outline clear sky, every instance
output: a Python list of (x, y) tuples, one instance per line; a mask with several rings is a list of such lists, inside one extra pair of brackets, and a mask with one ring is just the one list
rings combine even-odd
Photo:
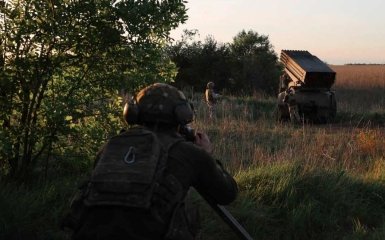
[(234, 36), (242, 30), (253, 30), (262, 35), (267, 35), (277, 54), (283, 49), (300, 50), (307, 50), (329, 64), (362, 63), (380, 63), (385, 64), (385, 0), (249, 0), (188, 0), (187, 4), (189, 20), (172, 32), (171, 36), (175, 39), (180, 39), (183, 29), (197, 29), (200, 34), (200, 41), (209, 35), (213, 36), (218, 42), (225, 43), (231, 42)]

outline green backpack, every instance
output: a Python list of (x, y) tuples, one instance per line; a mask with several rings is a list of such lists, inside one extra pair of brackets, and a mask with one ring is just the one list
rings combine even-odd
[(172, 211), (170, 223), (165, 239), (189, 239), (190, 233), (186, 227), (185, 218), (178, 209), (183, 207), (183, 200), (185, 196), (181, 183), (171, 174), (166, 171), (166, 165), (168, 156), (168, 152), (172, 146), (181, 141), (185, 141), (184, 137), (174, 137), (161, 134), (157, 135), (153, 132), (144, 128), (133, 128), (111, 138), (105, 145), (96, 164), (91, 176), (86, 183), (81, 187), (72, 200), (70, 212), (64, 218), (61, 225), (63, 229), (76, 230), (82, 223), (83, 216), (96, 207), (111, 206), (125, 207), (139, 209), (150, 212), (152, 217), (160, 224), (166, 224), (167, 216)]
[(168, 151), (172, 145), (183, 140), (178, 138), (162, 139), (162, 145), (156, 133), (143, 128), (133, 128), (118, 135), (111, 138), (105, 146), (91, 176), (86, 197), (83, 203), (87, 206), (121, 206), (144, 209), (149, 209), (152, 203), (154, 192), (162, 179), (167, 161)]

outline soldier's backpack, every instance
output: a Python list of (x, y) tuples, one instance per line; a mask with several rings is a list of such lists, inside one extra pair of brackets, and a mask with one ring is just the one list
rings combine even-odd
[(87, 196), (84, 202), (86, 206), (99, 206), (103, 205), (114, 206), (123, 206), (136, 208), (149, 209), (151, 205), (153, 195), (163, 176), (167, 160), (167, 155), (169, 148), (177, 142), (182, 140), (178, 139), (162, 140), (162, 145), (154, 132), (143, 128), (133, 128), (118, 135), (110, 139), (105, 146), (91, 176), (89, 184)]
[[(91, 207), (104, 206), (119, 206), (145, 210), (154, 212), (153, 204), (155, 200), (156, 207), (155, 212), (155, 218), (161, 218), (162, 211), (170, 211), (183, 197), (182, 187), (178, 180), (170, 174), (166, 174), (165, 171), (169, 149), (178, 142), (185, 140), (182, 138), (174, 138), (166, 136), (158, 136), (153, 132), (144, 128), (139, 127), (130, 129), (118, 135), (111, 138), (105, 145), (97, 162), (90, 178), (81, 188), (74, 197), (71, 204), (71, 211), (65, 218), (62, 224), (62, 228), (75, 230), (81, 221), (82, 217)], [(166, 185), (167, 191), (161, 187)]]

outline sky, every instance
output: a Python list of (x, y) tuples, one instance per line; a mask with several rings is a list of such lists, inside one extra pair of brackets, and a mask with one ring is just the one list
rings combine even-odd
[(198, 29), (200, 37), (196, 40), (203, 40), (210, 35), (220, 43), (231, 43), (234, 36), (243, 30), (252, 30), (261, 35), (267, 35), (275, 51), (279, 55), (282, 49), (299, 50), (307, 50), (322, 60), (330, 64), (363, 63), (372, 63), (385, 64), (385, 0), (187, 0), (187, 13), (189, 17), (186, 23), (171, 32), (171, 37), (176, 40), (180, 39), (184, 29)]

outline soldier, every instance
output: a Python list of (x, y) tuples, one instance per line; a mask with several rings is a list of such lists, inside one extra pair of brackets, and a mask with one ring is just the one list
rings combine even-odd
[(125, 120), (130, 124), (137, 123), (142, 128), (151, 130), (159, 137), (163, 146), (171, 146), (168, 151), (166, 166), (164, 171), (165, 177), (156, 186), (150, 212), (134, 208), (118, 206), (94, 206), (83, 212), (80, 223), (75, 228), (73, 239), (108, 239), (157, 240), (161, 239), (172, 240), (192, 240), (196, 238), (197, 232), (197, 220), (193, 220), (196, 211), (188, 211), (189, 206), (186, 197), (191, 187), (195, 188), (201, 195), (205, 196), (218, 204), (228, 204), (235, 199), (238, 191), (236, 182), (224, 168), (219, 161), (214, 159), (212, 155), (213, 147), (207, 135), (202, 132), (188, 132), (194, 134), (194, 141), (186, 141), (179, 129), (185, 129), (186, 124), (191, 123), (194, 114), (189, 103), (182, 92), (167, 84), (156, 83), (141, 90), (134, 98), (134, 103), (126, 104), (124, 111)]
[(280, 82), (279, 93), (284, 91), (288, 88), (289, 84), (291, 81), (291, 80), (287, 73), (283, 73), (280, 78)]
[(214, 92), (214, 88), (215, 84), (212, 82), (208, 82), (206, 87), (205, 94), (205, 100), (207, 104), (209, 112), (209, 117), (210, 119), (214, 119), (215, 113), (215, 106), (218, 100), (220, 99), (221, 95)]
[(284, 102), (287, 104), (289, 112), (291, 122), (294, 123), (299, 123), (301, 122), (301, 118), (300, 118), (298, 106), (297, 102), (293, 93), (294, 89), (291, 87), (287, 89), (285, 93)]

